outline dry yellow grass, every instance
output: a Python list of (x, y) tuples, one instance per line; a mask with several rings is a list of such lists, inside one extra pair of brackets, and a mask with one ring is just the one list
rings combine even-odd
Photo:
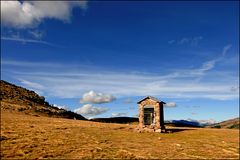
[(11, 113), (5, 111), (1, 113), (1, 159), (24, 158), (44, 158), (48, 159), (53, 158), (58, 159), (85, 158), (83, 159), (102, 158), (110, 159), (117, 158), (131, 159), (140, 158), (146, 159), (150, 158), (187, 159), (210, 159), (208, 158), (225, 159), (230, 158), (235, 159), (239, 159), (239, 130), (221, 129), (190, 129), (179, 132), (175, 132), (170, 134), (150, 133), (139, 133), (132, 131), (136, 127), (135, 125), (113, 124), (108, 124), (93, 122), (73, 120), (57, 118), (38, 117), (16, 113)]

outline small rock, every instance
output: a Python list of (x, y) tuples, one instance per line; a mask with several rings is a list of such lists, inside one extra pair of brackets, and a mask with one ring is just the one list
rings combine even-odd
[(94, 148), (98, 151), (102, 151), (102, 148), (98, 147)]
[(154, 132), (154, 129), (146, 128), (144, 128), (144, 131), (149, 132)]
[(181, 147), (181, 145), (180, 144), (176, 144), (176, 146)]
[(148, 128), (153, 129), (154, 129), (154, 127), (156, 126), (152, 125)]

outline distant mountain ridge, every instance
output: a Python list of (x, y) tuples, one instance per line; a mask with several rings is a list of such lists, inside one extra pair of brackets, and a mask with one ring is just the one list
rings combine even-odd
[(200, 120), (188, 119), (186, 120), (168, 120), (164, 122), (167, 124), (168, 124), (181, 127), (181, 126), (196, 127), (205, 127), (213, 124), (216, 122), (213, 120)]
[[(89, 120), (92, 121), (107, 123), (123, 123), (121, 124), (127, 123), (131, 123), (138, 122), (139, 120), (138, 118), (134, 117), (112, 117), (108, 118), (94, 118)], [(165, 124), (169, 126), (182, 127), (201, 127), (205, 126), (203, 124), (196, 121), (180, 120), (167, 120), (166, 119)]]
[(222, 128), (235, 129), (239, 129), (240, 119), (238, 118), (233, 118), (235, 119), (231, 119), (218, 123), (216, 123), (212, 125), (206, 126), (209, 128)]
[(165, 125), (166, 124), (170, 126), (181, 127), (202, 127), (204, 126), (200, 123), (196, 121), (182, 120), (171, 120), (169, 121), (165, 121)]
[(87, 120), (83, 116), (73, 112), (65, 110), (66, 109), (60, 109), (51, 105), (47, 102), (43, 96), (39, 96), (38, 94), (33, 91), (31, 91), (22, 87), (12, 84), (3, 80), (1, 80), (0, 100), (1, 102), (1, 110), (13, 112), (21, 112), (27, 114), (38, 116), (43, 116), (54, 117), (65, 118), (83, 120)]
[(89, 120), (92, 121), (99, 122), (108, 123), (119, 123), (123, 124), (127, 123), (138, 122), (138, 118), (134, 117), (112, 117), (108, 118), (94, 118)]
[[(211, 128), (225, 128), (234, 129), (239, 128), (239, 118), (234, 118), (236, 119), (232, 119), (228, 120), (218, 123), (209, 122), (193, 120), (165, 120), (165, 124), (166, 126), (181, 127), (195, 127), (200, 128), (198, 127), (205, 128), (203, 127)], [(112, 117), (108, 118), (94, 118), (89, 120), (91, 121), (107, 123), (119, 123), (123, 124), (132, 123), (136, 123), (138, 122), (138, 118), (134, 117)], [(220, 127), (219, 126), (220, 124)]]

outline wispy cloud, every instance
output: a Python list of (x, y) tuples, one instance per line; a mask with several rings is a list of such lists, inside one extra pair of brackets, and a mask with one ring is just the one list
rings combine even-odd
[(112, 113), (112, 117), (118, 117), (127, 116), (127, 113), (126, 112), (122, 112), (120, 113)]
[[(94, 72), (86, 74), (78, 73), (69, 73), (65, 75), (60, 73), (49, 72), (44, 74), (32, 73), (15, 73), (15, 77), (21, 77), (35, 83), (37, 82), (46, 86), (46, 90), (44, 89), (48, 96), (62, 97), (69, 98), (77, 98), (86, 91), (92, 89), (98, 90), (106, 93), (113, 94), (119, 96), (137, 96), (154, 95), (163, 97), (190, 98), (198, 98), (223, 99), (232, 99), (238, 97), (238, 93), (230, 91), (235, 78), (234, 77), (231, 79), (230, 75), (226, 75), (230, 78), (226, 84), (226, 77), (217, 76), (216, 79), (224, 79), (225, 81), (220, 80), (212, 82), (199, 82), (191, 84), (192, 80), (191, 81), (192, 76), (185, 80), (180, 80), (182, 79), (178, 77), (172, 78), (167, 78), (168, 82), (164, 83), (165, 84), (161, 83), (162, 79), (166, 79), (164, 77), (152, 75), (144, 75), (124, 73), (94, 73)], [(64, 71), (65, 73), (68, 71)]]
[(232, 88), (231, 86), (231, 91), (234, 92), (239, 92), (239, 88), (240, 88), (239, 86), (233, 86)]
[(32, 82), (22, 79), (20, 79), (20, 82), (24, 85), (30, 88), (40, 90), (44, 89), (44, 86), (40, 84)]
[(132, 111), (134, 111), (135, 107), (131, 106), (128, 108)]
[(62, 48), (62, 46), (52, 43), (48, 42), (44, 40), (43, 39), (44, 35), (45, 37), (45, 32), (43, 30), (35, 29), (21, 30), (21, 33), (19, 30), (11, 29), (4, 29), (1, 34), (1, 41), (9, 41), (16, 42), (26, 45), (24, 44), (30, 43), (34, 43), (39, 44), (46, 45), (54, 47)]
[(40, 38), (41, 40), (44, 34), (44, 32), (39, 30), (31, 30), (27, 32), (36, 39), (40, 40)]
[(202, 36), (198, 36), (196, 37), (184, 37), (180, 39), (176, 40), (172, 40), (168, 41), (169, 44), (173, 44), (182, 45), (187, 44), (195, 46), (199, 44), (199, 42), (204, 38)]
[(9, 60), (1, 59), (1, 64), (5, 66), (10, 66), (22, 68), (27, 68), (31, 67), (35, 69), (38, 68), (42, 67), (43, 68), (47, 67), (48, 68), (55, 68), (53, 69), (60, 68), (64, 68), (64, 65), (59, 63), (47, 62), (37, 62), (23, 61)]
[(36, 92), (37, 94), (42, 95), (44, 94), (44, 92), (46, 89), (44, 86), (38, 83), (29, 81), (27, 80), (21, 79), (17, 79), (20, 81), (20, 85)]
[(229, 44), (224, 47), (222, 52), (222, 56), (225, 56), (229, 50), (232, 46), (233, 45)]
[[(9, 75), (13, 75), (13, 78), (23, 79), (33, 83), (37, 83), (44, 86), (43, 90), (46, 96), (68, 98), (78, 98), (85, 93), (92, 90), (119, 97), (143, 96), (147, 95), (160, 96), (163, 98), (201, 98), (225, 100), (230, 99), (239, 99), (238, 90), (233, 91), (232, 87), (239, 85), (239, 79), (235, 72), (220, 70), (215, 69), (217, 63), (222, 62), (223, 58), (219, 60), (210, 60), (202, 63), (202, 65), (197, 68), (175, 70), (166, 74), (158, 73), (146, 73), (123, 71), (111, 71), (102, 68), (77, 65), (64, 65), (56, 63), (40, 62), (35, 63), (31, 62), (6, 61), (2, 60), (3, 68), (3, 73), (7, 73)], [(18, 72), (17, 72), (6, 66), (13, 66), (18, 67)], [(78, 68), (77, 72), (74, 68)]]
[(171, 44), (175, 43), (175, 40), (172, 40), (168, 41), (169, 44)]
[(191, 108), (199, 108), (201, 106), (186, 106), (184, 107)]
[(130, 98), (126, 98), (122, 101), (127, 104), (133, 103), (133, 100)]
[(197, 115), (197, 113), (196, 112), (192, 112), (189, 114), (193, 115)]
[(13, 41), (23, 43), (23, 44), (28, 43), (36, 43), (50, 46), (55, 47), (62, 47), (60, 46), (55, 44), (40, 40), (32, 39), (23, 38), (17, 37), (6, 37), (2, 36), (1, 39), (2, 40), (9, 41)]
[(195, 76), (199, 75), (197, 76), (202, 76), (208, 71), (214, 69), (215, 66), (218, 62), (223, 61), (225, 56), (230, 49), (232, 45), (230, 44), (229, 44), (225, 46), (224, 47), (220, 56), (215, 58), (215, 59), (210, 60), (203, 63), (201, 67), (195, 69), (191, 69), (183, 70), (180, 72), (182, 76), (186, 75), (188, 76), (190, 75)]

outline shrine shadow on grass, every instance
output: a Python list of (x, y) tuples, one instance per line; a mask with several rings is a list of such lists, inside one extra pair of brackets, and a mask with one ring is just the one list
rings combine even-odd
[(167, 128), (166, 130), (165, 128), (165, 133), (172, 133), (185, 131), (196, 130), (192, 128)]

